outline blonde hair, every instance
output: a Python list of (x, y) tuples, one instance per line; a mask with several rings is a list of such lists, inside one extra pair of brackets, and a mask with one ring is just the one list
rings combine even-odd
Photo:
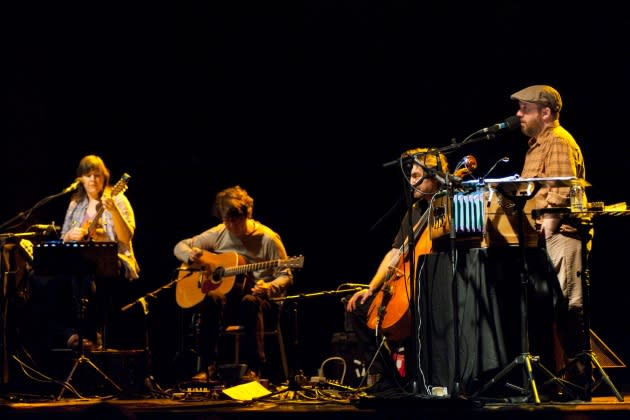
[(404, 152), (400, 157), (403, 158), (414, 156), (422, 163), (428, 168), (435, 169), (442, 172), (447, 173), (448, 171), (448, 162), (445, 155), (436, 149), (426, 148), (417, 148), (413, 149), (410, 149)]

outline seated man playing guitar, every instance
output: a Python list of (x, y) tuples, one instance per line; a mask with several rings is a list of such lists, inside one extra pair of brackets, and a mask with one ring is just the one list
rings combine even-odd
[[(411, 209), (411, 221), (408, 210), (401, 223), (400, 228), (391, 248), (384, 257), (367, 288), (356, 292), (348, 301), (346, 305), (348, 325), (356, 333), (360, 352), (359, 357), (368, 362), (372, 362), (366, 374), (378, 376), (378, 385), (373, 388), (375, 392), (385, 390), (381, 387), (395, 386), (399, 379), (391, 356), (379, 345), (380, 339), (375, 338), (374, 330), (391, 341), (401, 343), (411, 336), (412, 329), (409, 302), (409, 279), (416, 277), (410, 272), (412, 267), (417, 272), (417, 259), (420, 255), (430, 253), (432, 244), (427, 227), (428, 213), (428, 204), (441, 185), (437, 177), (433, 176), (431, 171), (447, 173), (448, 165), (444, 154), (424, 148), (410, 150), (402, 154), (401, 161), (406, 172), (405, 177), (409, 182), (414, 203)], [(409, 237), (413, 237), (413, 243), (408, 247)], [(413, 225), (413, 236), (408, 233)]]
[[(195, 306), (195, 325), (197, 329), (202, 370), (192, 380), (210, 380), (216, 371), (218, 338), (225, 321), (236, 322), (244, 327), (244, 333), (241, 357), (253, 372), (258, 374), (266, 361), (264, 346), (264, 320), (269, 311), (277, 310), (277, 305), (268, 299), (285, 295), (293, 280), (292, 274), (285, 249), (279, 235), (268, 227), (253, 219), (253, 200), (241, 186), (234, 186), (218, 193), (215, 200), (214, 215), (221, 219), (221, 223), (195, 236), (179, 241), (174, 248), (174, 254), (184, 264), (176, 292), (178, 304), (183, 307)], [(233, 270), (225, 265), (238, 265), (240, 260), (251, 265), (247, 270)], [(236, 276), (227, 274), (231, 271), (244, 273)]]

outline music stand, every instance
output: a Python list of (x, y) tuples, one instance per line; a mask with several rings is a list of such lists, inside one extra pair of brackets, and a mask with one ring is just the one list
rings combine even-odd
[(533, 372), (533, 367), (537, 368), (550, 378), (549, 380), (557, 384), (565, 390), (568, 395), (574, 395), (562, 380), (556, 376), (540, 362), (540, 357), (531, 354), (529, 345), (528, 316), (528, 300), (529, 270), (527, 262), (524, 226), (526, 222), (524, 209), (528, 200), (534, 197), (542, 185), (569, 185), (576, 179), (573, 177), (559, 177), (555, 178), (522, 178), (503, 180), (480, 180), (479, 183), (485, 183), (489, 185), (514, 203), (518, 225), (518, 240), (521, 257), (520, 278), (520, 304), (521, 354), (519, 355), (496, 375), (487, 382), (477, 391), (470, 398), (475, 399), (508, 374), (514, 369), (520, 366), (524, 369), (523, 374), (524, 388), (520, 390), (523, 394), (533, 398), (535, 404), (540, 404), (541, 402)]
[(77, 327), (78, 345), (73, 365), (63, 384), (57, 400), (60, 400), (79, 366), (86, 364), (91, 367), (118, 392), (122, 392), (122, 388), (109, 377), (84, 354), (83, 341), (83, 332), (87, 301), (84, 283), (85, 276), (91, 279), (96, 276), (103, 277), (113, 277), (118, 274), (117, 242), (70, 242), (52, 241), (39, 244), (35, 247), (34, 260), (34, 269), (38, 274), (49, 275), (61, 275), (66, 274), (71, 276), (73, 282), (77, 281), (79, 303), (78, 308), (78, 323)]

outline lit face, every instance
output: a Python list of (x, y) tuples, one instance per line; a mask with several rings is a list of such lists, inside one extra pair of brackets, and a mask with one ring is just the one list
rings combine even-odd
[(414, 198), (418, 199), (422, 198), (426, 199), (430, 199), (435, 193), (439, 191), (440, 184), (435, 177), (424, 178), (425, 173), (423, 168), (421, 166), (414, 164), (411, 171), (410, 178), (410, 185), (415, 186), (413, 191)]
[(81, 181), (84, 188), (88, 196), (92, 198), (96, 199), (100, 198), (100, 195), (104, 188), (104, 176), (99, 171), (94, 170), (81, 176)]
[(222, 218), (223, 222), (230, 234), (238, 238), (246, 236), (248, 232), (248, 219), (246, 215), (241, 216), (226, 216)]
[(521, 129), (523, 134), (529, 137), (536, 137), (543, 130), (544, 126), (543, 115), (538, 104), (519, 101), (519, 109), (515, 115), (520, 119)]

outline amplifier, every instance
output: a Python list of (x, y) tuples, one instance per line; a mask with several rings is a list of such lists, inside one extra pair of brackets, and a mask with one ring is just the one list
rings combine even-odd
[(538, 247), (538, 238), (532, 213), (534, 207), (534, 200), (526, 200), (521, 218), (514, 202), (497, 191), (486, 187), (473, 191), (463, 192), (456, 192), (452, 197), (445, 192), (435, 196), (433, 201), (429, 218), (429, 227), (434, 250), (438, 251), (447, 250), (450, 246), (451, 231), (454, 230), (456, 245), (463, 248), (502, 246), (519, 246), (519, 222), (523, 223), (523, 231), (526, 247)]

